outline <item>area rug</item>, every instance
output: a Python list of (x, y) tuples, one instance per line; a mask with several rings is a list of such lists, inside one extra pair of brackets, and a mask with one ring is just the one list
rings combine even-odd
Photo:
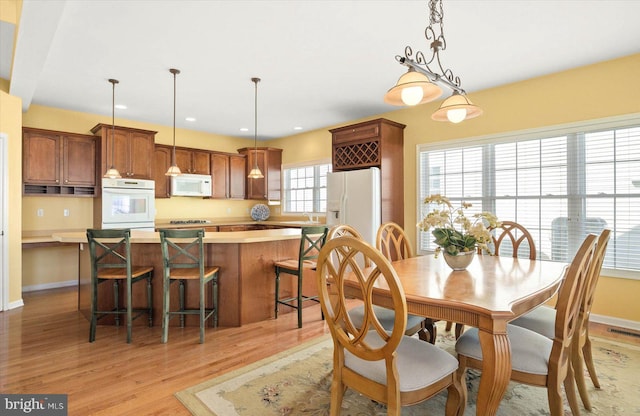
[[(321, 416), (329, 414), (333, 343), (329, 335), (176, 393), (177, 397), (193, 415), (234, 416), (302, 415)], [(590, 415), (640, 415), (640, 347), (591, 337), (595, 363), (602, 389), (595, 389), (587, 375), (587, 383), (593, 409)], [(536, 416), (549, 414), (546, 389), (511, 382), (499, 408), (498, 415), (510, 416), (514, 414)], [(342, 416), (386, 415), (386, 408), (348, 388), (342, 406)], [(429, 400), (416, 405), (403, 408), (402, 415), (417, 416), (445, 414), (446, 390)], [(470, 396), (465, 415), (475, 415), (475, 404), (480, 374), (469, 369), (467, 381)], [(436, 344), (452, 353), (455, 342), (453, 335), (439, 328), (440, 332)], [(565, 398), (565, 414), (571, 413)], [(589, 413), (581, 407), (584, 415)]]

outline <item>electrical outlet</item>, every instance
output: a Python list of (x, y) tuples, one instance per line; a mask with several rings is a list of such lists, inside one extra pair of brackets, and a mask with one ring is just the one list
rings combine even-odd
[(40, 209), (37, 209), (36, 215), (39, 217), (43, 217), (44, 215), (44, 211), (41, 207)]
[(64, 209), (63, 211), (63, 215), (64, 217), (68, 217), (70, 214), (69, 209)]

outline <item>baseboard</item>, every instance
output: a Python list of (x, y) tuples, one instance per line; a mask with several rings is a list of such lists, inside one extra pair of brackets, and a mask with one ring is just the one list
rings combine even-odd
[(636, 332), (640, 332), (640, 322), (623, 319), (601, 315), (591, 314), (589, 318), (591, 322), (597, 323), (624, 330), (624, 329), (628, 329)]
[(37, 291), (51, 289), (60, 288), (64, 287), (77, 286), (79, 280), (75, 279), (76, 280), (71, 280), (59, 282), (41, 284), (28, 286), (23, 286), (22, 291), (27, 292)]
[(24, 304), (23, 299), (19, 299), (19, 300), (11, 302), (10, 301), (6, 310), (9, 310), (24, 306)]

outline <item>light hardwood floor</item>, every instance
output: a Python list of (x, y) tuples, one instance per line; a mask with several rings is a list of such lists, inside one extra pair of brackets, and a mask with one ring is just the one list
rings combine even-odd
[(98, 326), (95, 343), (88, 343), (89, 323), (76, 309), (76, 288), (64, 288), (24, 294), (24, 307), (0, 313), (0, 393), (55, 393), (68, 394), (69, 415), (186, 415), (190, 414), (172, 394), (178, 391), (287, 349), (328, 332), (317, 305), (305, 308), (303, 315), (303, 328), (298, 330), (296, 313), (281, 314), (278, 319), (248, 325), (238, 328), (207, 328), (204, 345), (199, 344), (198, 328), (170, 328), (168, 344), (161, 344), (161, 327), (134, 326), (132, 344), (126, 344), (126, 327)]
[[(173, 394), (178, 391), (282, 351), (328, 332), (317, 305), (305, 308), (303, 315), (303, 328), (298, 330), (295, 313), (281, 314), (278, 320), (271, 320), (235, 328), (207, 328), (205, 344), (198, 344), (198, 328), (170, 328), (168, 344), (160, 344), (161, 327), (134, 326), (132, 344), (126, 344), (126, 331), (125, 327), (99, 326), (94, 344), (88, 343), (89, 323), (76, 309), (76, 288), (65, 288), (24, 294), (25, 307), (0, 313), (0, 393), (68, 393), (69, 415), (190, 415)], [(639, 338), (610, 334), (603, 326), (591, 325), (591, 335), (611, 338), (639, 345)]]

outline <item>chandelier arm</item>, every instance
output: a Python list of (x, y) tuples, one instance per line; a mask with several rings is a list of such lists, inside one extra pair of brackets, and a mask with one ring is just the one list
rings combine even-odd
[[(396, 56), (396, 60), (401, 64), (409, 68), (412, 68), (428, 77), (434, 83), (446, 86), (452, 90), (461, 94), (466, 94), (465, 90), (460, 87), (460, 81), (459, 77), (455, 77), (455, 82), (446, 75), (441, 75), (430, 70), (426, 65), (422, 65), (411, 59), (406, 57)], [(453, 73), (449, 70), (450, 76), (453, 77)]]

